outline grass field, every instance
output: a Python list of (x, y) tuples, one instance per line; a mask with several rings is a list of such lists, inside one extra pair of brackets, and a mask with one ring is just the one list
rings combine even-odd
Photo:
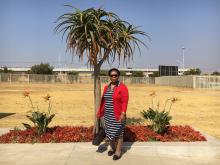
[[(52, 96), (53, 107), (53, 111), (56, 115), (51, 125), (92, 125), (94, 116), (93, 84), (18, 84), (0, 83), (0, 127), (9, 127), (22, 126), (22, 122), (30, 123), (25, 116), (26, 112), (30, 110), (27, 98), (24, 98), (22, 94), (23, 90), (27, 88), (31, 91), (31, 96), (35, 105), (39, 105), (39, 109), (46, 110), (47, 104), (42, 97), (48, 93)], [(163, 105), (166, 98), (174, 96), (181, 100), (176, 102), (171, 109), (171, 114), (173, 117), (172, 124), (190, 125), (205, 131), (210, 134), (220, 139), (220, 90), (206, 89), (195, 89), (171, 87), (137, 84), (128, 84), (129, 92), (130, 96), (127, 114), (128, 118), (128, 122), (137, 122), (142, 120), (140, 113), (143, 110), (148, 108), (151, 104), (151, 97), (148, 95), (153, 91), (157, 91), (157, 100), (160, 100), (161, 105)], [(7, 117), (7, 113), (16, 113)]]

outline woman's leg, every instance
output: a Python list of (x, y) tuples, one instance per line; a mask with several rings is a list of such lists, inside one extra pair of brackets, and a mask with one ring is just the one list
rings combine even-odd
[(111, 140), (109, 141), (110, 143), (110, 147), (111, 149), (109, 150), (114, 151), (116, 150), (116, 145), (114, 144), (116, 144), (115, 140)]
[(116, 150), (115, 155), (120, 156), (121, 154), (121, 150), (123, 142), (123, 136), (118, 139), (117, 140)]

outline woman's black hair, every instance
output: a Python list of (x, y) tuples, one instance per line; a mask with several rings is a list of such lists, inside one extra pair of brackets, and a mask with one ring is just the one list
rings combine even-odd
[(116, 71), (119, 77), (120, 75), (120, 71), (116, 68), (112, 68), (112, 70), (111, 68), (108, 72), (109, 77), (112, 71)]

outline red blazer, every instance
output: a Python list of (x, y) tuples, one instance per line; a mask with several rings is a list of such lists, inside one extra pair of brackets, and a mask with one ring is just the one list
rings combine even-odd
[[(114, 114), (117, 121), (120, 119), (120, 116), (122, 112), (125, 112), (126, 114), (128, 102), (129, 97), (128, 90), (128, 89), (121, 81), (120, 83), (117, 87), (116, 85), (114, 90), (113, 97), (113, 102)], [(108, 86), (109, 85), (105, 85), (102, 96), (100, 106), (97, 112), (97, 117), (103, 117), (104, 115), (104, 110), (105, 104), (104, 95), (107, 90)]]

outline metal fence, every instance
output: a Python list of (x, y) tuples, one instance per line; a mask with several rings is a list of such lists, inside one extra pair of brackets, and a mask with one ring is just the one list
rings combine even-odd
[[(75, 83), (93, 83), (94, 81), (94, 77), (90, 76), (86, 76), (78, 75), (80, 76), (72, 75), (61, 74), (55, 75), (49, 75), (29, 74), (18, 74), (4, 73), (0, 73), (0, 82), (19, 83), (64, 83), (68, 84)], [(125, 83), (129, 83), (146, 84), (154, 84), (155, 82), (154, 78), (148, 77), (134, 77), (120, 76), (120, 81), (121, 81)], [(101, 81), (102, 83), (106, 83), (109, 82), (109, 77), (107, 76), (100, 76)]]
[(195, 88), (212, 88), (216, 89), (216, 88), (220, 89), (220, 76), (195, 76)]
[(155, 84), (158, 85), (175, 86), (180, 87), (197, 88), (207, 88), (220, 89), (220, 76), (204, 76), (190, 75), (187, 75), (183, 76), (168, 76), (156, 77), (155, 80)]
[[(220, 89), (220, 76), (169, 76), (155, 77), (157, 78), (151, 77), (138, 77), (120, 76), (120, 81), (124, 82), (126, 84), (154, 84), (158, 85), (177, 86), (181, 87), (198, 88), (209, 88)], [(4, 73), (0, 73), (0, 83), (2, 82), (17, 83), (64, 83), (68, 84), (77, 83), (93, 83), (94, 81), (93, 77), (92, 76), (72, 75), (61, 74), (55, 75), (49, 75), (27, 74), (20, 74)], [(108, 83), (109, 81), (109, 77), (107, 76), (101, 76), (100, 79), (101, 79), (101, 83)]]

